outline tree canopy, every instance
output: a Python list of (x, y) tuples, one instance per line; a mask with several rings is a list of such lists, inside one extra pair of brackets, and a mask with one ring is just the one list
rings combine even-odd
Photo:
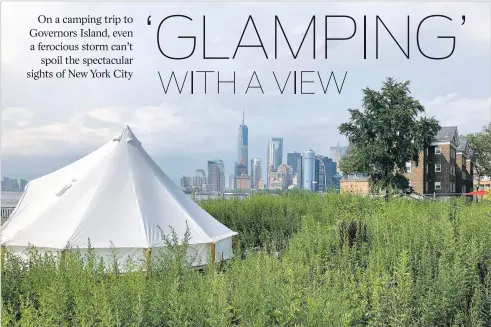
[(434, 137), (440, 128), (438, 121), (433, 118), (424, 117), (425, 110), (422, 104), (410, 95), (409, 80), (401, 83), (391, 78), (387, 78), (379, 92), (366, 87), (363, 92), (362, 110), (356, 109), (348, 109), (351, 117), (349, 121), (338, 126), (340, 133), (348, 138), (350, 144), (348, 153), (341, 162), (341, 170), (346, 173), (363, 173), (369, 176), (372, 187), (382, 188), (387, 190), (391, 187), (401, 187), (408, 183), (403, 174), (406, 170), (406, 163), (411, 161), (418, 162), (420, 152), (429, 146)]
[(468, 140), (470, 147), (474, 150), (476, 157), (476, 164), (475, 168), (477, 177), (479, 181), (485, 176), (491, 176), (491, 123), (488, 123), (488, 125), (483, 127), (481, 131), (479, 132), (466, 135), (466, 139)]

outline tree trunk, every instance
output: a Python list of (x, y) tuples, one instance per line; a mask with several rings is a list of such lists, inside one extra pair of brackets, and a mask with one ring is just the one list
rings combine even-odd
[(392, 183), (392, 179), (388, 176), (390, 176), (390, 173), (387, 171), (385, 171), (384, 174), (385, 174), (384, 178), (385, 190), (385, 201), (389, 201), (389, 187), (390, 187)]

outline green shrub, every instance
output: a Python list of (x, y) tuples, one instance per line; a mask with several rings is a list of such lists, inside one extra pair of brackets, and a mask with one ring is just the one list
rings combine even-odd
[(21, 260), (7, 252), (2, 283), (2, 326), (156, 326), (414, 326), (491, 326), (491, 206), (483, 202), (469, 205), (463, 201), (441, 202), (414, 202), (402, 199), (383, 200), (333, 194), (324, 195), (293, 193), (279, 196), (261, 195), (242, 200), (209, 200), (201, 203), (202, 207), (224, 224), (240, 233), (240, 254), (227, 262), (196, 269), (187, 269), (185, 245), (176, 245), (177, 234), (168, 243), (169, 253), (152, 256), (149, 268), (146, 263), (128, 263), (135, 272), (122, 274), (116, 265), (108, 272), (92, 251), (83, 256), (76, 252), (68, 252), (62, 263), (57, 255), (40, 255), (32, 248), (28, 260)]

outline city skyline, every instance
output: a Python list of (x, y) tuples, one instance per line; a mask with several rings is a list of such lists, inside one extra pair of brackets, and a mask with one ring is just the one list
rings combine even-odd
[(8, 176), (3, 177), (2, 175), (1, 185), (1, 189), (2, 191), (11, 192), (23, 192), (25, 189), (29, 181), (25, 179), (21, 178), (21, 179), (12, 178)]
[[(338, 174), (337, 163), (346, 154), (345, 147), (341, 147), (339, 141), (335, 150), (331, 146), (331, 154), (337, 155), (335, 159), (322, 155), (316, 155), (312, 148), (301, 153), (296, 151), (286, 153), (286, 164), (283, 163), (284, 153), (284, 142), (282, 137), (272, 137), (268, 143), (267, 159), (265, 164), (266, 179), (263, 175), (262, 159), (258, 157), (251, 158), (250, 163), (246, 161), (249, 157), (248, 148), (248, 127), (245, 123), (245, 109), (242, 113), (242, 122), (238, 127), (237, 159), (234, 163), (233, 173), (227, 173), (223, 159), (208, 160), (208, 178), (203, 169), (197, 168), (194, 177), (183, 173), (180, 181), (181, 189), (186, 192), (222, 192), (226, 190), (232, 191), (247, 192), (254, 189), (284, 190), (291, 187), (302, 188), (313, 191), (324, 191), (334, 185), (334, 176)], [(225, 175), (229, 176), (225, 182)]]

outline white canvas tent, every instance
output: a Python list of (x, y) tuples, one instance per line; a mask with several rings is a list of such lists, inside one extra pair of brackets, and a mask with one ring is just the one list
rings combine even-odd
[(232, 237), (238, 234), (220, 223), (206, 212), (175, 185), (148, 155), (127, 125), (120, 134), (100, 148), (79, 160), (54, 172), (29, 182), (23, 195), (13, 213), (1, 229), (1, 239), (2, 249), (7, 248), (14, 253), (23, 255), (28, 246), (32, 245), (40, 252), (48, 251), (55, 252), (66, 249), (78, 249), (82, 252), (88, 248), (88, 240), (96, 254), (107, 259), (112, 258), (112, 247), (117, 249), (122, 259), (130, 257), (136, 261), (144, 259), (150, 250), (152, 255), (165, 247), (161, 231), (168, 236), (173, 229), (181, 239), (189, 227), (190, 235), (188, 255), (194, 258), (193, 265), (205, 265), (214, 252), (214, 261), (232, 258)]

